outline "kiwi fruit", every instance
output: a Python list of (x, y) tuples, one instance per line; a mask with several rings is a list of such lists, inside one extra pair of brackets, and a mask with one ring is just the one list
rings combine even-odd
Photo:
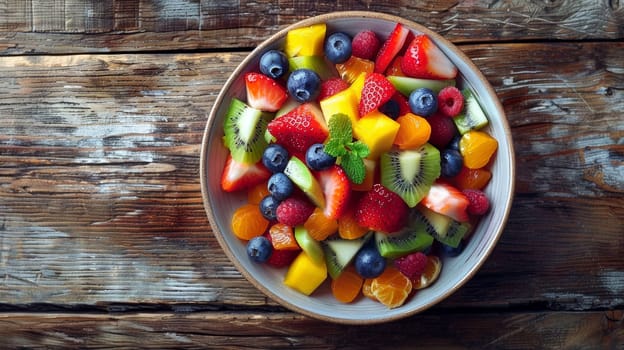
[(471, 230), (471, 225), (467, 222), (459, 222), (445, 215), (433, 211), (423, 206), (418, 208), (417, 220), (424, 224), (427, 232), (439, 242), (454, 248), (458, 247), (463, 237)]
[(453, 120), (458, 130), (462, 135), (471, 130), (477, 130), (482, 128), (488, 124), (488, 119), (480, 106), (476, 98), (470, 90), (464, 89), (462, 93), (464, 97), (464, 112), (453, 118)]
[(264, 151), (268, 144), (264, 136), (267, 126), (273, 116), (272, 114), (255, 109), (238, 99), (233, 98), (226, 113), (225, 119), (223, 124), (224, 134), (224, 144), (229, 149), (234, 160), (242, 163), (251, 164), (258, 162), (261, 158)]
[(320, 242), (315, 240), (309, 233), (307, 229), (301, 225), (294, 227), (294, 235), (297, 243), (308, 256), (315, 262), (319, 264), (324, 263), (324, 255), (322, 247)]
[(450, 86), (455, 86), (455, 79), (441, 80), (425, 79), (408, 77), (400, 76), (388, 76), (387, 78), (399, 92), (405, 96), (409, 96), (411, 92), (419, 88), (427, 88), (437, 93), (445, 87)]
[(390, 234), (379, 232), (375, 232), (375, 242), (380, 253), (384, 257), (393, 259), (413, 252), (425, 250), (427, 248), (432, 245), (434, 238), (428, 233), (427, 233), (425, 225), (421, 222), (415, 222), (414, 224), (404, 228), (397, 232)]
[(372, 231), (357, 239), (344, 239), (335, 237), (327, 239), (322, 242), (325, 260), (328, 271), (332, 279), (336, 279), (349, 264), (353, 259), (357, 253), (372, 236)]
[(393, 150), (383, 153), (380, 158), (380, 165), (381, 183), (401, 197), (409, 207), (415, 207), (418, 202), (426, 195), (434, 181), (440, 176), (441, 167), (439, 150), (428, 143), (417, 149), (399, 150)]

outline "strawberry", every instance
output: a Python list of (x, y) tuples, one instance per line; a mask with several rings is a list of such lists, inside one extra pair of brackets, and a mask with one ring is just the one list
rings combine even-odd
[(362, 196), (356, 206), (355, 213), (356, 220), (359, 225), (377, 231), (389, 233), (395, 232), (404, 227), (407, 221), (408, 211), (407, 205), (400, 196), (380, 184), (374, 184), (372, 189)]
[[(273, 249), (271, 254), (266, 262), (269, 265), (274, 267), (279, 268), (285, 267), (291, 264), (294, 259), (299, 255), (300, 249), (295, 250), (287, 249), (277, 250), (279, 249)], [(268, 232), (263, 235), (272, 243), (272, 239), (271, 236)]]
[(429, 79), (452, 79), (456, 77), (457, 73), (457, 68), (439, 48), (433, 43), (429, 37), (424, 34), (420, 34), (415, 36), (408, 46), (401, 63), (401, 68), (404, 74), (411, 77)]
[(287, 99), (288, 95), (286, 89), (280, 85), (273, 79), (263, 74), (254, 72), (245, 74), (245, 81), (248, 104), (252, 107), (264, 111), (271, 112), (275, 112), (280, 109)]
[(278, 222), (292, 227), (304, 224), (316, 207), (313, 204), (306, 200), (295, 197), (289, 197), (281, 202), (277, 207), (276, 212), (277, 220)]
[(337, 77), (335, 77), (324, 81), (321, 83), (320, 90), (319, 94), (317, 98), (318, 101), (322, 101), (322, 100), (346, 89), (350, 86), (348, 83), (342, 79)]
[(427, 261), (427, 257), (424, 253), (420, 252), (414, 252), (396, 259), (395, 258), (394, 264), (400, 272), (411, 280), (414, 280), (420, 277), (425, 270)]
[(267, 129), (277, 142), (287, 149), (291, 155), (297, 156), (301, 159), (305, 159), (305, 153), (310, 146), (316, 143), (324, 143), (329, 134), (328, 129), (321, 111), (316, 105), (309, 103), (304, 103), (282, 116), (273, 120), (268, 124)]
[(438, 181), (432, 185), (427, 195), (422, 199), (421, 203), (426, 207), (433, 211), (447, 216), (459, 222), (467, 222), (469, 218), (467, 211), (470, 202), (466, 196), (458, 189), (447, 183)]
[(374, 72), (379, 73), (383, 73), (403, 47), (410, 31), (410, 30), (398, 22), (390, 35), (383, 44), (376, 57)]
[(479, 190), (471, 189), (465, 189), (461, 192), (469, 199), (469, 203), (467, 211), (470, 215), (480, 216), (485, 214), (489, 209), (490, 205), (489, 200), (483, 191)]
[(221, 186), (224, 191), (231, 192), (250, 188), (263, 182), (268, 180), (271, 175), (271, 172), (265, 168), (261, 161), (253, 164), (248, 164), (236, 161), (228, 153), (228, 155), (221, 179)]
[(351, 192), (351, 183), (344, 170), (339, 165), (332, 165), (329, 169), (320, 171), (317, 173), (317, 177), (322, 188), (325, 198), (325, 202), (324, 215), (328, 218), (333, 219), (337, 219), (342, 216), (348, 205)]
[(363, 30), (355, 35), (352, 40), (352, 54), (353, 56), (368, 60), (373, 60), (375, 57), (381, 44), (381, 43), (375, 32), (368, 30)]
[(399, 92), (397, 90), (391, 99), (397, 102), (399, 107), (399, 116), (401, 116), (407, 113), (411, 112), (411, 110), (409, 104), (408, 99)]
[(360, 101), (358, 108), (359, 116), (363, 116), (378, 108), (392, 98), (396, 91), (394, 86), (383, 74), (377, 73), (371, 73), (365, 78)]

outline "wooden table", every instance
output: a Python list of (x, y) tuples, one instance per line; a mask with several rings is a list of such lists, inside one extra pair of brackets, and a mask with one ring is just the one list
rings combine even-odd
[[(624, 349), (624, 2), (615, 0), (449, 1), (286, 1), (6, 0), (0, 3), (0, 348), (96, 348), (113, 346), (159, 348), (239, 348), (364, 348), (583, 349)], [(339, 10), (372, 10), (398, 15), (424, 24), (456, 43), (480, 68), (498, 92), (511, 125), (517, 159), (516, 195), (509, 220), (498, 246), (478, 274), (451, 297), (422, 314), (387, 324), (360, 327), (328, 324), (290, 312), (269, 299), (248, 283), (225, 257), (212, 234), (202, 204), (198, 174), (200, 144), (208, 112), (227, 76), (251, 49), (270, 34), (304, 17)]]

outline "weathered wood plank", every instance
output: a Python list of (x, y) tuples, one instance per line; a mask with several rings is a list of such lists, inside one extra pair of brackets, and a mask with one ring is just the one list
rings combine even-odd
[(437, 314), (429, 313), (391, 323), (371, 326), (344, 326), (325, 323), (289, 313), (262, 314), (250, 313), (204, 313), (182, 314), (162, 313), (118, 315), (68, 314), (0, 314), (0, 334), (4, 348), (107, 348), (111, 347), (132, 348), (180, 348), (277, 349), (294, 347), (312, 349), (411, 349), (415, 347), (435, 349), (624, 349), (624, 328), (622, 311), (573, 313), (567, 312), (550, 312), (530, 313), (524, 312), (468, 314), (464, 313)]
[[(105, 305), (111, 303), (170, 303), (225, 304), (247, 306), (275, 305), (244, 280), (226, 259), (212, 235), (203, 210), (197, 175), (199, 146), (206, 116), (217, 93), (244, 53), (207, 53), (195, 54), (92, 55), (0, 57), (0, 192), (0, 301), (5, 304)], [(517, 195), (508, 226), (494, 254), (475, 278), (439, 308), (486, 306), (533, 305), (543, 308), (581, 310), (624, 306), (624, 242), (623, 127), (621, 113), (624, 108), (624, 43), (580, 43), (576, 44), (510, 44), (461, 46), (494, 84), (504, 104), (512, 128), (518, 159)]]
[(306, 17), (335, 11), (356, 10), (374, 11), (398, 15), (424, 24), (455, 42), (478, 41), (623, 39), (624, 35), (624, 8), (619, 1), (568, 0), (546, 1), (490, 1), (455, 0), (410, 2), (330, 1), (303, 2), (299, 1), (231, 1), (187, 0), (165, 1), (130, 0), (51, 0), (0, 1), (0, 13), (7, 14), (0, 19), (0, 55), (12, 55), (28, 53), (49, 53), (60, 54), (76, 52), (183, 50), (253, 47), (269, 35), (286, 26)]

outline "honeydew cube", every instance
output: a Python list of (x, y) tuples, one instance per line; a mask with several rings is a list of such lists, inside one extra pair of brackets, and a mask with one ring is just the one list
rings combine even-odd
[(313, 259), (306, 253), (303, 250), (295, 259), (290, 266), (285, 276), (284, 283), (285, 285), (298, 291), (306, 295), (310, 295), (315, 290), (324, 282), (328, 274), (326, 265), (324, 261), (318, 262)]
[(324, 43), (326, 31), (326, 25), (323, 23), (313, 25), (290, 30), (285, 38), (284, 51), (287, 57), (304, 56), (322, 56), (324, 52)]
[(395, 138), (400, 126), (397, 122), (379, 111), (375, 110), (358, 120), (353, 129), (354, 136), (367, 145), (370, 151), (368, 158), (372, 160), (378, 159), (381, 154), (391, 149)]

